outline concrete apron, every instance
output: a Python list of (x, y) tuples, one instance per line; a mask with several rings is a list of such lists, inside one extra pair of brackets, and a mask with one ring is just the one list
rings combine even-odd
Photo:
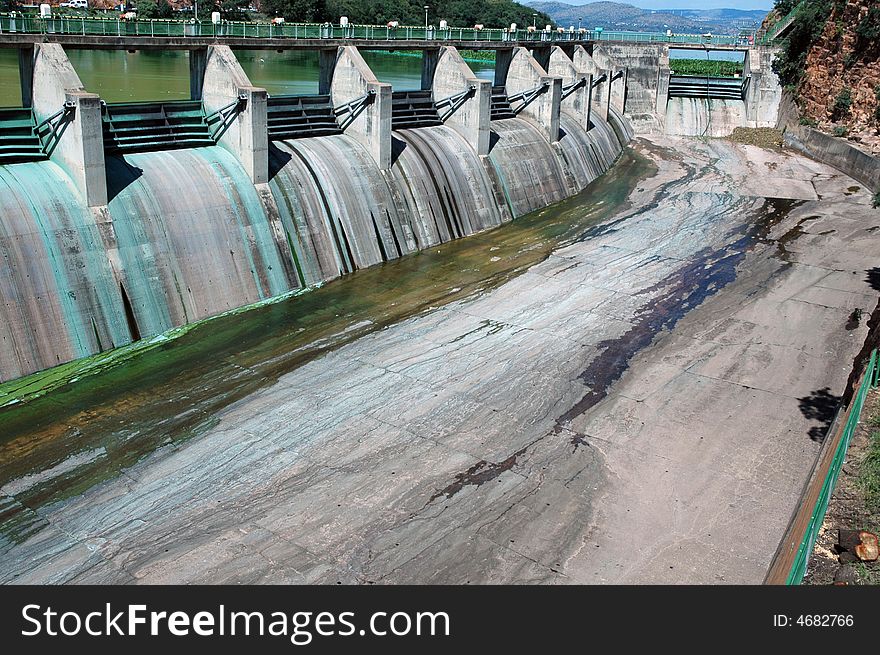
[[(833, 169), (796, 155), (718, 141), (700, 142), (660, 137), (635, 144), (659, 169), (630, 196), (631, 207), (503, 285), (364, 336), (295, 370), (210, 417), (210, 426), (199, 436), (145, 458), (79, 496), (38, 508), (42, 528), (6, 550), (0, 580), (7, 582), (513, 582), (546, 583), (635, 582), (761, 582), (818, 451), (827, 397), (839, 396), (866, 333), (864, 322), (850, 320), (857, 308), (866, 316), (878, 302), (864, 272), (876, 265), (876, 220), (867, 191)], [(32, 472), (3, 486), (7, 498), (34, 480)]]

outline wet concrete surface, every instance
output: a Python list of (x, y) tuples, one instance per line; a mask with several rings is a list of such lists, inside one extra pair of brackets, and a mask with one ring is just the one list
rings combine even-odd
[[(761, 582), (821, 444), (814, 436), (826, 416), (809, 398), (839, 397), (868, 328), (852, 316), (871, 313), (879, 295), (869, 282), (877, 264), (879, 213), (870, 207), (871, 194), (834, 170), (799, 156), (718, 141), (661, 139), (634, 144), (657, 168), (630, 196), (628, 207), (514, 277), (346, 342), (275, 377), (270, 384), (249, 384), (225, 405), (208, 408), (198, 433), (185, 439), (172, 431), (158, 445), (74, 494), (27, 494), (106, 456), (95, 443), (39, 467), (15, 467), (16, 458), (4, 453), (0, 511), (5, 536), (0, 577), (3, 582), (194, 583), (437, 583)], [(19, 461), (37, 446), (27, 440), (13, 450)], [(80, 417), (76, 430), (88, 433), (90, 422)], [(8, 516), (29, 516), (14, 527)]]

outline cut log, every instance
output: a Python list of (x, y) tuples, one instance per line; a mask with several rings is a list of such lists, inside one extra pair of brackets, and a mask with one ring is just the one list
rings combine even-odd
[(880, 542), (877, 535), (866, 531), (859, 532), (860, 540), (860, 544), (855, 547), (854, 552), (859, 559), (863, 561), (876, 561), (880, 555)]

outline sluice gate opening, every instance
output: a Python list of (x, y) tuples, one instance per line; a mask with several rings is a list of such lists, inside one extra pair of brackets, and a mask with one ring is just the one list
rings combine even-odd
[(171, 101), (165, 102), (121, 103), (105, 104), (103, 114), (103, 134), (105, 151), (112, 154), (210, 146), (215, 144), (201, 101)]
[(392, 93), (392, 130), (437, 126), (442, 124), (431, 90), (421, 90), (417, 91), (396, 91)]
[(669, 97), (732, 100), (740, 100), (744, 102), (750, 81), (750, 78), (739, 79), (735, 78), (708, 77), (677, 75), (671, 75), (669, 83)]
[(337, 135), (342, 132), (329, 94), (322, 95), (286, 95), (270, 96), (267, 100), (267, 127), (270, 140), (278, 140)]

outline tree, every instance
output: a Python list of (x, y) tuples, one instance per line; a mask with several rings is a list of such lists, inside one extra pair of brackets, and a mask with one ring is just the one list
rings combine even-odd
[[(279, 15), (292, 22), (325, 22), (338, 23), (340, 16), (346, 16), (351, 23), (381, 25), (393, 20), (399, 21), (403, 25), (423, 25), (425, 0), (264, 0), (262, 7), (267, 14)], [(436, 0), (429, 3), (429, 22), (436, 26), (442, 18), (454, 27), (468, 27), (479, 24), (494, 28), (506, 27), (515, 22), (522, 27), (532, 24), (532, 13), (537, 13), (537, 21), (540, 25), (551, 24), (550, 18), (545, 14), (509, 0)]]
[(773, 68), (785, 86), (794, 87), (799, 84), (803, 76), (808, 52), (811, 46), (821, 34), (832, 9), (831, 0), (814, 0), (803, 5), (796, 15), (782, 45), (782, 51), (773, 64)]
[(219, 6), (219, 10), (225, 20), (233, 20), (238, 21), (249, 20), (250, 16), (246, 9), (251, 5), (250, 0), (222, 0)]
[(158, 0), (156, 7), (156, 18), (165, 19), (169, 19), (173, 17), (174, 13), (173, 9), (167, 0)]
[(264, 0), (262, 4), (263, 11), (267, 14), (273, 16), (281, 16), (290, 22), (324, 22), (325, 6), (324, 0)]
[(158, 6), (156, 0), (139, 0), (136, 5), (139, 18), (145, 18), (149, 19), (158, 17)]

